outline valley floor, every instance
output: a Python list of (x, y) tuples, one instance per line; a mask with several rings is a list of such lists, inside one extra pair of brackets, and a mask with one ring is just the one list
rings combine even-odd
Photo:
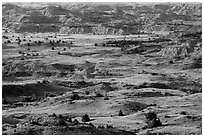
[[(72, 35), (66, 36), (48, 37), (53, 34), (31, 34), (25, 37), (21, 34), (6, 34), (11, 39), (13, 39), (11, 43), (2, 45), (2, 60), (3, 64), (2, 71), (3, 78), (2, 89), (3, 94), (2, 119), (3, 124), (2, 129), (2, 134), (102, 134), (142, 134), (149, 135), (154, 134), (187, 135), (194, 134), (198, 135), (202, 134), (202, 68), (190, 69), (185, 67), (189, 60), (170, 62), (171, 58), (159, 56), (153, 52), (150, 57), (146, 54), (124, 54), (119, 47), (106, 47), (99, 44), (106, 40), (115, 40), (124, 38), (110, 36)], [(147, 125), (145, 122), (145, 114), (151, 111), (155, 111), (162, 124), (161, 126), (152, 128), (143, 128)], [(59, 115), (63, 115), (66, 126), (57, 124)], [(91, 120), (85, 123), (81, 117), (87, 113)], [(17, 37), (25, 40), (19, 45), (14, 42)], [(55, 43), (53, 47), (49, 42), (60, 40), (65, 42)], [(31, 46), (27, 46), (28, 40), (31, 40)], [(117, 116), (121, 109), (123, 116)], [(34, 41), (44, 41), (41, 45)], [(131, 39), (137, 39), (137, 36), (131, 36)], [(72, 122), (68, 121), (67, 118), (71, 118)], [(143, 37), (147, 40), (148, 35)]]

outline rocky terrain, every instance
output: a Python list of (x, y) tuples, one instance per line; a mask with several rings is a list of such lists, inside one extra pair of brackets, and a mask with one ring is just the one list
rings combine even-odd
[(140, 33), (156, 31), (167, 31), (172, 32), (176, 31), (195, 30), (201, 31), (202, 9), (202, 5), (199, 3), (165, 3), (149, 4), (129, 3), (125, 4), (119, 3), (69, 3), (66, 4), (62, 3), (43, 3), (39, 4), (25, 3), (4, 3), (2, 9), (2, 21), (3, 27), (8, 28), (15, 31), (20, 33), (25, 32), (38, 32), (56, 32), (68, 34), (85, 34), (89, 33), (94, 34), (99, 34), (108, 35), (106, 34), (117, 35), (136, 34)]
[(96, 3), (4, 3), (2, 7), (2, 22), (3, 26), (2, 37), (2, 135), (106, 135), (202, 135), (202, 130), (202, 7), (202, 3), (174, 3), (150, 4), (129, 3), (125, 4), (119, 3), (100, 4)]

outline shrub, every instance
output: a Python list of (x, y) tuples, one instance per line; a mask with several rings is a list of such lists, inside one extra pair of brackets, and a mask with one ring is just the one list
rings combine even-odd
[(85, 91), (85, 94), (88, 95), (91, 93), (89, 91)]
[(157, 118), (157, 114), (154, 112), (149, 112), (145, 115), (147, 120), (152, 120), (156, 118)]
[(74, 93), (71, 97), (72, 100), (79, 100), (80, 96), (79, 98), (79, 95)]
[(62, 118), (63, 118), (63, 116), (61, 114), (57, 117)]
[(22, 102), (33, 102), (34, 100), (35, 99), (31, 96), (25, 96), (22, 98)]
[(58, 116), (54, 113), (50, 116), (54, 117)]
[(168, 62), (171, 64), (173, 64), (173, 61), (171, 60)]
[(96, 97), (102, 97), (104, 96), (100, 93), (96, 93)]
[(83, 122), (87, 122), (91, 120), (90, 119), (88, 115), (86, 114), (82, 116), (82, 120)]
[(124, 116), (123, 112), (122, 111), (121, 109), (118, 114), (118, 116)]
[(113, 128), (113, 126), (112, 125), (108, 125), (107, 123), (106, 128)]
[(147, 127), (150, 128), (157, 127), (162, 125), (159, 119), (157, 118), (155, 119), (154, 119), (151, 121), (149, 121)]
[(47, 96), (52, 97), (54, 97), (58, 95), (54, 94), (51, 93)]
[(42, 83), (44, 84), (46, 84), (51, 83), (47, 80), (43, 80)]
[(2, 102), (2, 104), (8, 104), (8, 102), (5, 97), (3, 97)]
[(202, 57), (198, 58), (193, 60), (195, 61), (191, 64), (190, 68), (194, 68), (192, 69), (197, 68), (202, 68)]
[(36, 120), (32, 120), (31, 119), (30, 124), (35, 125), (40, 125), (42, 124), (38, 124), (40, 123)]
[(71, 116), (68, 120), (68, 122), (72, 123), (72, 119)]
[(91, 123), (89, 123), (89, 126), (94, 127), (96, 127)]
[(76, 118), (73, 122), (74, 125), (78, 125), (79, 123), (79, 122)]
[(157, 114), (154, 112), (150, 112), (145, 115), (146, 117), (147, 128), (151, 128), (161, 126), (162, 124), (158, 118), (157, 119)]
[(103, 128), (101, 129), (106, 128), (102, 125), (99, 125), (98, 128)]
[(159, 74), (154, 72), (150, 74), (152, 74), (154, 76)]
[(58, 121), (57, 125), (60, 126), (66, 126), (67, 125), (63, 119), (61, 117)]
[(187, 115), (187, 112), (185, 111), (183, 111), (179, 114), (186, 115)]

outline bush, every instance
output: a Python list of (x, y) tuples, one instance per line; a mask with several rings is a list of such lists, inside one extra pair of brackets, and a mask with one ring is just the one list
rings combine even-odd
[(161, 126), (162, 124), (158, 118), (157, 119), (157, 114), (154, 112), (150, 112), (145, 115), (146, 117), (147, 128), (151, 128)]
[(145, 115), (147, 120), (152, 120), (156, 118), (157, 118), (157, 114), (154, 112), (150, 112)]
[(72, 119), (71, 116), (68, 120), (68, 122), (72, 123)]
[(108, 125), (107, 123), (106, 128), (113, 128), (113, 126), (112, 125)]
[(187, 115), (187, 112), (185, 111), (183, 111), (179, 114), (186, 115)]
[(61, 114), (57, 117), (62, 118), (63, 118), (63, 116)]
[(100, 128), (104, 129), (105, 127), (103, 125), (99, 125), (98, 128)]
[(31, 96), (25, 96), (22, 98), (22, 102), (33, 102), (34, 100), (35, 99)]
[(51, 83), (47, 80), (43, 80), (42, 83), (44, 84), (46, 84)]
[(54, 117), (58, 116), (54, 113), (50, 116)]
[(197, 68), (202, 68), (202, 57), (200, 58), (194, 59), (194, 61), (191, 65), (190, 68), (194, 68), (192, 69)]
[(121, 109), (118, 114), (118, 116), (124, 116), (123, 112), (122, 111)]
[(89, 126), (94, 127), (96, 127), (91, 123), (89, 123)]
[(104, 100), (108, 100), (110, 99), (106, 96), (105, 98), (104, 96)]
[(66, 126), (67, 125), (63, 119), (61, 117), (58, 121), (57, 125), (60, 126)]
[(91, 93), (89, 91), (85, 91), (85, 94), (88, 95)]
[(8, 104), (8, 102), (5, 97), (2, 99), (2, 104)]
[(96, 93), (96, 97), (102, 97), (104, 96), (100, 93)]
[(147, 127), (150, 128), (157, 127), (162, 125), (159, 119), (157, 118), (155, 119), (154, 119), (151, 121), (149, 121)]
[(82, 120), (83, 122), (87, 122), (91, 120), (90, 119), (88, 115), (86, 114), (82, 116)]
[(49, 97), (54, 97), (58, 95), (50, 93), (48, 96)]
[(154, 72), (150, 74), (154, 76), (157, 75), (159, 74)]
[(72, 100), (79, 100), (79, 98), (80, 98), (78, 94), (73, 94), (71, 97)]
[(79, 123), (79, 122), (76, 118), (73, 122), (74, 125), (78, 125)]
[(171, 60), (168, 62), (171, 64), (173, 64), (173, 61)]

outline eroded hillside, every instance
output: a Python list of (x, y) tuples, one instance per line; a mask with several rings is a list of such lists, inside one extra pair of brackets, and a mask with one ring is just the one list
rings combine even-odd
[(189, 29), (193, 27), (201, 26), (202, 11), (202, 7), (200, 3), (192, 4), (193, 3), (178, 4), (174, 3), (162, 4), (148, 4), (144, 5), (135, 3), (135, 4), (130, 3), (124, 4), (120, 3), (116, 4), (112, 3), (108, 4), (88, 3), (75, 3), (65, 4), (55, 3), (57, 4), (50, 3), (40, 4), (18, 3), (14, 4), (8, 3), (4, 3), (2, 9), (2, 13), (3, 27), (8, 28), (17, 32), (56, 32), (68, 34), (85, 34), (83, 33), (102, 34), (104, 35), (109, 34), (115, 34), (120, 35), (125, 34), (134, 34), (152, 31), (184, 31)]

